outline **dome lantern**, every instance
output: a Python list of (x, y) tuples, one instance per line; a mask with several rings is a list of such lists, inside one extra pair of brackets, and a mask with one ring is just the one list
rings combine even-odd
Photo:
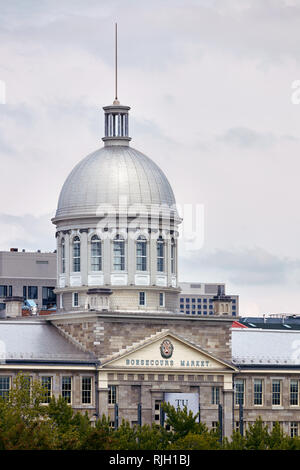
[(110, 145), (129, 145), (129, 142), (131, 139), (128, 134), (129, 127), (128, 118), (129, 117), (128, 112), (131, 107), (122, 105), (115, 99), (113, 105), (103, 107), (104, 113), (104, 120), (105, 136), (101, 139), (105, 142), (105, 146)]

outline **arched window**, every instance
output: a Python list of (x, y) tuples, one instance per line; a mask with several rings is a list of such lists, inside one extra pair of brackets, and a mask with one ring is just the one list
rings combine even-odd
[(102, 246), (100, 238), (96, 235), (93, 235), (91, 239), (91, 270), (94, 271), (101, 271), (102, 269)]
[(124, 271), (125, 269), (125, 241), (120, 235), (116, 235), (116, 236), (113, 242), (113, 269), (119, 271)]
[(165, 246), (163, 238), (160, 235), (159, 238), (157, 240), (157, 271), (160, 272), (164, 272), (164, 256)]
[(146, 237), (142, 236), (137, 237), (136, 248), (136, 269), (139, 271), (146, 271), (147, 269), (147, 242)]
[(80, 238), (77, 236), (75, 236), (73, 240), (73, 272), (80, 272)]
[(62, 238), (61, 243), (61, 269), (62, 273), (65, 273), (65, 240), (66, 239)]
[(175, 274), (176, 270), (176, 246), (174, 238), (172, 238), (171, 241), (171, 273), (174, 274)]

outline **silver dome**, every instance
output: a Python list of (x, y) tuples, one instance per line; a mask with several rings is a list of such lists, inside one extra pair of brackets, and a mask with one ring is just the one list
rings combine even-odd
[(60, 194), (55, 218), (68, 218), (72, 216), (84, 216), (95, 215), (100, 204), (107, 204), (115, 207), (119, 205), (120, 199), (126, 197), (128, 205), (145, 205), (149, 211), (151, 206), (164, 205), (170, 207), (176, 204), (172, 189), (166, 177), (160, 168), (144, 154), (128, 146), (118, 145), (108, 145), (90, 154), (77, 164), (67, 178), (63, 186)]

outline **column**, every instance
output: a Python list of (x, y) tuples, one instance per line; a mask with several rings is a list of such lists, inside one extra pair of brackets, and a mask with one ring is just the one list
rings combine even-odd
[(107, 417), (108, 415), (108, 376), (106, 372), (100, 371), (99, 370), (98, 377), (98, 388), (97, 386), (99, 409), (99, 416), (100, 420), (103, 414)]
[(135, 284), (136, 262), (136, 242), (134, 238), (133, 237), (134, 232), (128, 232), (127, 245), (127, 263), (128, 281), (128, 285), (133, 284)]
[(65, 285), (67, 286), (65, 287), (70, 286), (70, 267), (71, 263), (70, 258), (72, 261), (72, 257), (70, 257), (71, 253), (70, 240), (70, 232), (64, 234), (65, 242), (65, 276), (66, 280)]

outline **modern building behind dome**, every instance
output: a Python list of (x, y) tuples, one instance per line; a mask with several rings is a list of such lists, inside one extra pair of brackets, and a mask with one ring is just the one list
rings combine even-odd
[(178, 225), (181, 221), (177, 213), (175, 198), (171, 187), (164, 173), (152, 160), (142, 153), (130, 147), (128, 132), (128, 112), (130, 108), (115, 101), (113, 105), (105, 107), (105, 128), (104, 147), (90, 154), (77, 164), (66, 179), (60, 194), (56, 214), (52, 221), (57, 227), (57, 244), (58, 262), (56, 291), (59, 298), (59, 311), (82, 310), (142, 311), (157, 312), (178, 311), (177, 254)]

